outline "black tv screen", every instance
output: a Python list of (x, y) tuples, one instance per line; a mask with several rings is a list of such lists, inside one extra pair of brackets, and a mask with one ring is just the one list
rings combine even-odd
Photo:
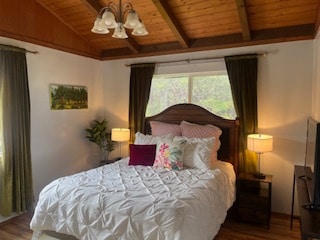
[(309, 175), (311, 174), (306, 171), (306, 178), (305, 178), (307, 186), (309, 197), (310, 204), (307, 205), (311, 209), (320, 209), (320, 123), (314, 119), (310, 117), (307, 122), (307, 130), (306, 145), (305, 164), (306, 170), (310, 167), (313, 174)]

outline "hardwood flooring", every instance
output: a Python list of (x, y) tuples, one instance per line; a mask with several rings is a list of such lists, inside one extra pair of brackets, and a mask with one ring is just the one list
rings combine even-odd
[[(227, 220), (222, 226), (220, 231), (215, 240), (295, 240), (300, 239), (300, 228), (298, 219), (294, 219), (293, 225), (293, 229), (290, 229), (290, 217), (286, 215), (278, 214), (272, 214), (270, 229), (259, 225), (254, 225), (245, 223), (241, 223), (233, 220)], [(29, 223), (31, 219), (31, 214), (24, 214), (22, 215), (3, 223), (0, 224), (0, 240), (31, 240), (32, 232), (29, 228)]]
[(3, 223), (0, 223), (0, 240), (31, 240), (32, 236), (32, 232), (30, 229), (29, 224), (32, 217), (32, 214), (27, 213), (11, 219)]
[(294, 219), (292, 229), (290, 229), (290, 216), (282, 214), (273, 213), (271, 217), (270, 228), (264, 226), (245, 223), (240, 222), (233, 220), (227, 220), (222, 226), (218, 234), (214, 240), (235, 240), (233, 239), (242, 240), (301, 240), (300, 231), (300, 224), (299, 219)]

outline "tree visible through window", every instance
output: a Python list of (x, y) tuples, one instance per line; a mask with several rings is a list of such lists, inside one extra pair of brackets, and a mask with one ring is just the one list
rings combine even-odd
[(182, 103), (192, 103), (203, 107), (216, 115), (229, 119), (235, 119), (236, 116), (232, 98), (230, 85), (227, 74), (219, 72), (211, 72), (207, 73), (203, 73), (168, 75), (155, 75), (152, 80), (150, 95), (146, 113), (146, 116), (151, 116), (159, 113), (171, 105)]

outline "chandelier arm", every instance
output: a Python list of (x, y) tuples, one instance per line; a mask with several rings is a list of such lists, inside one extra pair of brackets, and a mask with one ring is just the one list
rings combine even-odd
[(106, 9), (108, 9), (108, 7), (104, 7), (99, 11), (98, 16), (99, 17), (101, 18)]
[(125, 3), (122, 8), (123, 8), (122, 17), (123, 22), (124, 22), (125, 16), (128, 12), (135, 12), (134, 8), (133, 10), (133, 5), (130, 3)]
[(127, 3), (123, 4), (123, 9), (125, 9), (125, 11), (132, 10), (134, 11), (133, 6), (130, 2), (125, 2)]
[(107, 7), (109, 10), (110, 11), (113, 13), (118, 23), (119, 20), (121, 20), (121, 16), (119, 16), (119, 7), (113, 2), (109, 2), (108, 5), (108, 7)]

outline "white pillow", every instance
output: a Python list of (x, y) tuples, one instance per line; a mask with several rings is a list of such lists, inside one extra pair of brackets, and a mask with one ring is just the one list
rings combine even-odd
[(215, 141), (215, 137), (207, 138), (190, 138), (177, 136), (173, 138), (175, 142), (176, 141), (186, 140), (186, 145), (184, 150), (184, 154), (183, 165), (186, 167), (191, 168), (206, 169), (204, 170), (211, 169), (211, 165), (213, 160), (212, 158), (212, 154), (214, 147)]
[(134, 144), (139, 145), (157, 144), (160, 141), (164, 139), (170, 139), (172, 140), (174, 136), (170, 134), (163, 136), (158, 136), (146, 135), (139, 132), (138, 131), (135, 135), (135, 140)]

